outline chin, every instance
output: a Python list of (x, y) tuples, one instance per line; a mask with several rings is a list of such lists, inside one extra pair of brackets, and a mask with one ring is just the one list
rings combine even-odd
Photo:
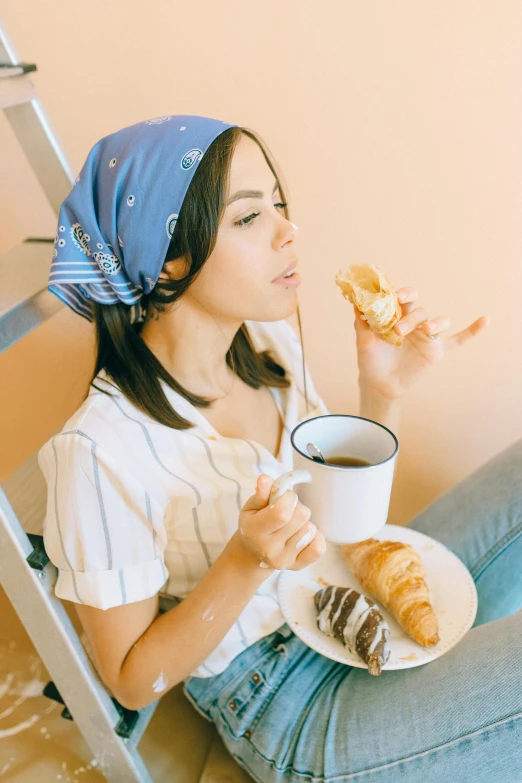
[(284, 303), (280, 302), (275, 307), (273, 302), (272, 306), (265, 309), (260, 309), (256, 316), (248, 318), (247, 320), (266, 322), (272, 322), (287, 319), (296, 313), (298, 305), (298, 299), (297, 294), (288, 298), (288, 301)]

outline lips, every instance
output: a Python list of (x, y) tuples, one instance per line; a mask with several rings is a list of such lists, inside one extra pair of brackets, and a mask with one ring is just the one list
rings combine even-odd
[(299, 262), (295, 261), (285, 269), (279, 277), (275, 278), (272, 282), (274, 282), (282, 280), (287, 277), (290, 277), (296, 269), (298, 263)]

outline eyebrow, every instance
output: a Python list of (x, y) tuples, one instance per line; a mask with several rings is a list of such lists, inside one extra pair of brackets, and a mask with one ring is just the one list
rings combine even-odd
[[(264, 192), (255, 190), (240, 190), (233, 196), (227, 201), (227, 206), (236, 201), (241, 199), (250, 198), (264, 198)], [(277, 182), (276, 182), (272, 191), (272, 195), (278, 190), (279, 186)]]

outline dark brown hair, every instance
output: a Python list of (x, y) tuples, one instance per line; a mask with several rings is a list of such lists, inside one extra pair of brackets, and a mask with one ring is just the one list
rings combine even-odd
[[(243, 128), (235, 127), (226, 130), (215, 139), (202, 158), (195, 172), (182, 205), (174, 232), (165, 259), (165, 263), (182, 257), (187, 260), (188, 271), (182, 279), (160, 280), (150, 294), (143, 296), (141, 302), (149, 318), (154, 316), (154, 311), (162, 312), (182, 296), (197, 276), (215, 247), (219, 225), (225, 211), (231, 161), (236, 146), (243, 133), (257, 143), (277, 181), (283, 202), (286, 198), (281, 182), (266, 146), (254, 132)], [(193, 424), (179, 415), (171, 406), (161, 386), (161, 380), (195, 406), (208, 407), (212, 401), (195, 395), (181, 386), (165, 368), (140, 337), (142, 323), (130, 324), (129, 307), (122, 303), (106, 305), (93, 302), (97, 343), (97, 356), (90, 384), (100, 391), (105, 391), (93, 383), (96, 377), (103, 368), (108, 377), (134, 405), (159, 423), (180, 430), (191, 428)], [(235, 336), (226, 357), (227, 364), (246, 383), (255, 390), (263, 386), (282, 387), (290, 386), (284, 370), (266, 351), (259, 353), (254, 348), (244, 323)], [(288, 210), (285, 205), (284, 213), (288, 220)]]

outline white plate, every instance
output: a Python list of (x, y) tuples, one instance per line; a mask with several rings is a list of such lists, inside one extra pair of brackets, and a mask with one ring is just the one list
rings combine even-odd
[[(387, 525), (373, 538), (398, 541), (411, 545), (420, 556), (426, 573), (426, 579), (439, 625), (440, 642), (434, 647), (429, 649), (423, 647), (408, 637), (389, 613), (379, 604), (380, 609), (390, 628), (390, 657), (382, 670), (397, 670), (423, 665), (441, 656), (457, 644), (473, 626), (478, 604), (476, 588), (470, 573), (460, 559), (443, 545), (430, 537), (407, 527)], [(317, 616), (313, 599), (314, 594), (323, 587), (330, 585), (352, 587), (363, 593), (360, 585), (344, 562), (337, 547), (329, 543), (326, 552), (320, 560), (301, 571), (282, 571), (278, 584), (278, 592), (281, 608), (287, 624), (302, 641), (317, 652), (336, 661), (360, 668), (366, 668), (364, 662), (355, 654), (350, 653), (340, 640), (326, 636), (317, 628)]]

